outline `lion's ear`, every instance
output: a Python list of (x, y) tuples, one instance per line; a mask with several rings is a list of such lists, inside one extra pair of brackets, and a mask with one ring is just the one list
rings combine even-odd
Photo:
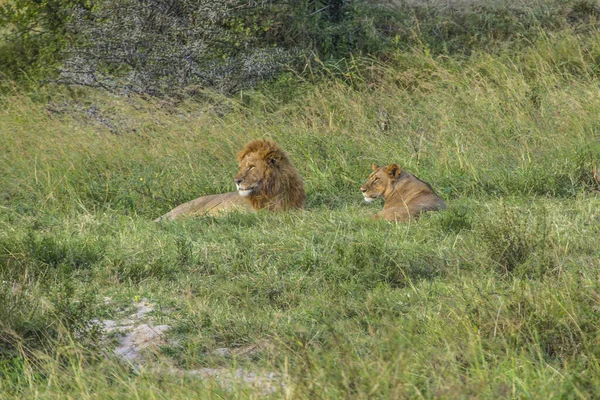
[(237, 153), (236, 157), (238, 161), (238, 163), (242, 163), (240, 162), (248, 155), (248, 151), (245, 149), (243, 149)]
[(371, 165), (373, 171), (376, 171), (379, 167), (377, 164), (373, 163), (372, 166)]
[(281, 155), (276, 151), (269, 151), (264, 158), (267, 163), (272, 166), (278, 166), (281, 160)]
[(391, 178), (395, 178), (399, 176), (402, 170), (401, 169), (397, 164), (391, 164), (386, 167), (386, 172)]

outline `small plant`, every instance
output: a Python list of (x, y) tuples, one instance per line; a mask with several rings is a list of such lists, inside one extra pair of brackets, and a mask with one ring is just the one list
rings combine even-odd
[(543, 250), (547, 245), (549, 229), (546, 219), (546, 213), (544, 209), (537, 215), (516, 209), (510, 209), (505, 205), (498, 219), (485, 222), (482, 227), (481, 236), (486, 245), (489, 257), (493, 260), (497, 270), (502, 274), (512, 274), (534, 254)]
[(60, 285), (52, 296), (51, 300), (54, 307), (53, 312), (56, 318), (67, 330), (71, 334), (79, 338), (88, 338), (92, 340), (98, 339), (102, 330), (101, 325), (91, 323), (99, 314), (96, 304), (96, 292), (93, 290), (85, 289), (82, 291), (77, 291), (75, 287), (75, 282), (68, 278), (62, 280)]
[(459, 232), (464, 230), (467, 231), (471, 230), (473, 225), (473, 217), (472, 212), (469, 207), (451, 205), (448, 209), (436, 216), (435, 220), (444, 231)]
[(575, 181), (584, 188), (588, 190), (598, 189), (600, 182), (600, 147), (592, 145), (585, 148), (577, 152), (574, 160), (576, 165), (575, 174)]

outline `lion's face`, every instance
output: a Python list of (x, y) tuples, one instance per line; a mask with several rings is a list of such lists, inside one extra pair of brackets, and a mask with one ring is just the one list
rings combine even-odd
[(382, 167), (372, 164), (372, 172), (365, 183), (360, 188), (366, 202), (369, 203), (380, 197), (384, 196), (384, 195), (387, 190), (393, 183), (396, 178), (400, 175), (401, 171), (400, 167), (398, 165), (394, 164)]
[(284, 151), (274, 141), (267, 139), (258, 139), (248, 143), (237, 155), (239, 170), (234, 179), (239, 195), (247, 199), (255, 210), (266, 209), (274, 211), (285, 210), (292, 208), (303, 208), (305, 199), (304, 187), (302, 179)]
[(239, 195), (245, 197), (255, 194), (261, 193), (263, 185), (269, 169), (266, 161), (257, 153), (248, 153), (239, 163), (239, 170), (234, 179)]

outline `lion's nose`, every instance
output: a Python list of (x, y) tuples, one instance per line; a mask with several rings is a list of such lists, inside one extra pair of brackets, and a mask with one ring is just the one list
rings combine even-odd
[(234, 181), (238, 186), (243, 180), (242, 178), (235, 178)]
[(360, 190), (364, 193), (368, 190), (366, 188), (362, 188), (361, 186)]

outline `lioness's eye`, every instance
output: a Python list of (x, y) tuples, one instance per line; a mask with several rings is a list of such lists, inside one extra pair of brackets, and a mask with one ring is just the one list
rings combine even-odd
[(251, 166), (249, 167), (248, 167), (247, 171), (249, 171), (255, 168), (253, 167), (255, 166)]
[(373, 181), (373, 183), (376, 183), (379, 179), (380, 178), (375, 178)]

